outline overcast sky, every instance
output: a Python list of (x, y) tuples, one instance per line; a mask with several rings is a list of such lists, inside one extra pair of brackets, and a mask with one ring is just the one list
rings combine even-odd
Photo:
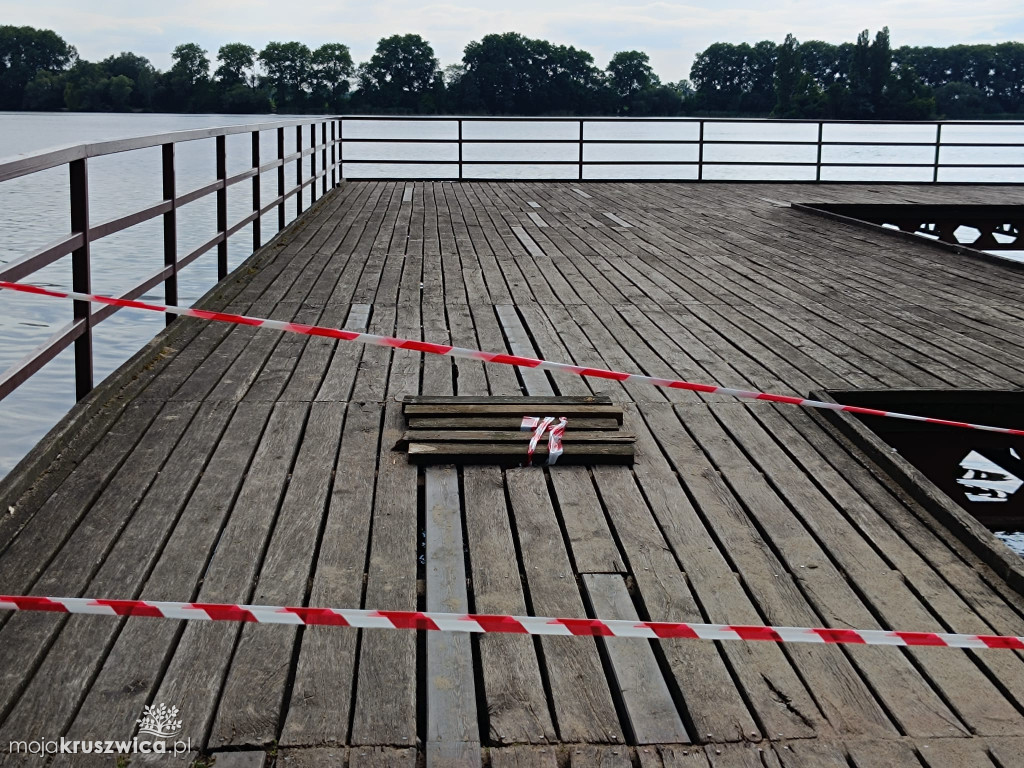
[(214, 56), (222, 43), (241, 41), (259, 49), (269, 41), (299, 40), (313, 48), (328, 41), (348, 44), (357, 63), (369, 58), (379, 38), (397, 33), (419, 33), (432, 44), (443, 66), (460, 61), (464, 45), (488, 33), (513, 31), (588, 50), (602, 68), (616, 51), (634, 49), (646, 51), (662, 80), (673, 81), (687, 76), (695, 54), (714, 42), (755, 42), (762, 39), (780, 41), (791, 31), (801, 40), (852, 41), (860, 30), (890, 26), (893, 45), (942, 45), (1020, 40), (1024, 37), (1024, 4), (1019, 0), (885, 0), (775, 0), (761, 3), (741, 0), (692, 0), (688, 2), (635, 2), (607, 0), (455, 0), (433, 3), (416, 0), (380, 0), (376, 2), (297, 0), (16, 0), (0, 0), (0, 23), (53, 29), (77, 48), (81, 56), (92, 61), (127, 49), (147, 57), (161, 70), (169, 67), (171, 49), (182, 42), (198, 42)]

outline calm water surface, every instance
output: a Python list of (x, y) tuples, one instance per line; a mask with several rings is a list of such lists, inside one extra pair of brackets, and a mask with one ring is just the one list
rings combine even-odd
[[(0, 113), (0, 159), (62, 145), (223, 125), (269, 122), (278, 116)], [(487, 142), (500, 139), (578, 140), (579, 124), (540, 120), (508, 123), (464, 122), (463, 137), (485, 141), (464, 146), (464, 159), (506, 160), (520, 165), (465, 166), (467, 177), (576, 178), (577, 166), (530, 166), (527, 159), (578, 161), (578, 145), (557, 143), (509, 144)], [(374, 140), (344, 145), (345, 159), (389, 157), (391, 165), (345, 163), (345, 178), (394, 176), (457, 177), (457, 167), (439, 164), (401, 165), (401, 160), (458, 160), (456, 145), (391, 143), (396, 138), (458, 139), (456, 122), (412, 120), (399, 123), (346, 121), (344, 137)], [(0, 184), (0, 263), (6, 263), (68, 232), (67, 171), (65, 166)], [(0, 478), (73, 406), (73, 360), (69, 349), (0, 404)], [(160, 149), (154, 148), (89, 160), (90, 218), (94, 224), (132, 211), (161, 199)], [(93, 291), (116, 295), (162, 267), (162, 223), (157, 219), (95, 242), (92, 247)], [(71, 304), (0, 291), (0, 371), (17, 362), (71, 319)], [(102, 380), (163, 328), (164, 318), (154, 313), (120, 311), (96, 327), (94, 334), (96, 381)], [(668, 123), (587, 122), (584, 138), (653, 142), (698, 139), (698, 123), (684, 121)], [(816, 141), (817, 125), (754, 122), (705, 125), (705, 139)], [(932, 142), (934, 125), (835, 125), (824, 127), (825, 141)], [(215, 180), (214, 140), (181, 143), (175, 150), (178, 194)], [(615, 159), (696, 161), (697, 145), (628, 144), (585, 146), (585, 161)], [(724, 144), (705, 146), (704, 161), (815, 161), (815, 146), (744, 146)], [(823, 162), (933, 162), (933, 147), (824, 147)], [(179, 256), (189, 252), (216, 234), (214, 199), (211, 195), (178, 211)], [(636, 166), (586, 166), (585, 179), (696, 178), (695, 166)], [(208, 252), (179, 276), (179, 304), (191, 304), (216, 283), (216, 252)], [(1024, 141), (1024, 128), (1009, 126), (945, 126), (942, 140), (975, 144)], [(813, 180), (815, 168), (776, 168), (708, 165), (705, 179), (771, 178), (781, 180)], [(873, 169), (823, 168), (823, 180), (874, 180), (931, 181), (931, 169)], [(990, 150), (970, 146), (942, 148), (941, 160), (946, 163), (997, 162), (1024, 164), (1024, 150), (1017, 148)], [(1024, 169), (941, 170), (941, 181), (1024, 180)], [(228, 175), (250, 167), (250, 135), (227, 136)], [(229, 188), (229, 226), (251, 212), (251, 184), (243, 183)], [(32, 282), (70, 289), (70, 256), (33, 275)], [(229, 267), (234, 268), (251, 252), (251, 228), (246, 227), (229, 241)], [(261, 133), (261, 157), (276, 155), (276, 137), (273, 131)], [(267, 173), (261, 180), (263, 201), (276, 197), (276, 173)], [(264, 242), (276, 232), (276, 218), (263, 224)], [(162, 301), (162, 287), (145, 298)], [(294, 203), (287, 207), (289, 222), (294, 218)], [(1024, 552), (1020, 534), (1012, 545)]]

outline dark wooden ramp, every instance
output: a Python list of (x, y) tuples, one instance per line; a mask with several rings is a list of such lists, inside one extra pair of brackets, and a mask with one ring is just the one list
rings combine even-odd
[[(79, 411), (72, 435), (52, 462), (27, 461), (4, 483), (0, 524), (0, 593), (795, 625), (1024, 634), (1024, 599), (822, 420), (791, 407), (439, 358), (188, 319), (179, 321)], [(1018, 652), (468, 635), (37, 615), (0, 615), (0, 746), (31, 737), (125, 738), (149, 702), (178, 706), (194, 753), (233, 766), (592, 766), (658, 768), (984, 767), (1024, 766), (1024, 659)], [(362, 183), (345, 183), (222, 284), (205, 304), (231, 311), (785, 393), (831, 388), (965, 387), (1010, 389), (1024, 386), (1024, 272), (793, 211), (777, 202), (1021, 202), (1020, 191), (992, 188), (554, 183)], [(626, 411), (622, 429), (637, 438), (635, 465), (500, 469), (495, 466), (413, 466), (395, 446), (405, 430), (401, 399), (408, 395), (524, 396), (607, 396)], [(92, 764), (62, 755), (52, 765)]]

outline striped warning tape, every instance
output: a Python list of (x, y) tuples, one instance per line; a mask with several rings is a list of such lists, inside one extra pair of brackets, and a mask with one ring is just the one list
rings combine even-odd
[(219, 621), (298, 625), (320, 625), (373, 629), (408, 629), (453, 632), (675, 639), (766, 641), (794, 643), (842, 644), (1024, 650), (1024, 637), (994, 635), (737, 625), (578, 618), (560, 618), (426, 612), (294, 607), (80, 598), (0, 595), (0, 610), (31, 611), (112, 616), (135, 616), (184, 620)]
[(274, 329), (282, 331), (459, 358), (467, 358), (485, 362), (570, 373), (586, 377), (647, 383), (664, 388), (679, 389), (711, 394), (721, 394), (739, 398), (783, 403), (813, 408), (916, 421), (946, 426), (1024, 436), (1024, 430), (976, 424), (815, 400), (718, 386), (590, 367), (585, 367), (539, 359), (401, 338), (349, 331), (198, 309), (164, 305), (75, 292), (56, 291), (32, 285), (0, 281), (0, 288), (49, 297), (69, 299), (199, 318), (208, 320)]

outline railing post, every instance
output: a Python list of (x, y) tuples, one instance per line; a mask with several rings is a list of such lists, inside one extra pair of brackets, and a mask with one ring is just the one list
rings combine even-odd
[(285, 167), (284, 163), (285, 151), (285, 139), (284, 128), (277, 128), (277, 153), (279, 164), (277, 169), (278, 191), (277, 196), (280, 202), (278, 204), (278, 232), (282, 231), (285, 227), (285, 203), (284, 199), (285, 189)]
[(302, 214), (302, 201), (303, 197), (302, 184), (302, 176), (304, 159), (302, 156), (302, 129), (301, 125), (296, 125), (295, 146), (296, 152), (299, 156), (296, 165), (296, 183), (297, 187), (296, 200), (296, 217)]
[(337, 121), (333, 120), (330, 121), (331, 127), (331, 143), (330, 147), (331, 167), (331, 182), (332, 188), (337, 187), (337, 155), (336, 150), (337, 144), (336, 140), (337, 126)]
[(458, 171), (459, 175), (458, 177), (460, 181), (464, 179), (463, 162), (463, 123), (462, 119), (458, 119)]
[(578, 158), (578, 176), (579, 180), (583, 181), (584, 145), (584, 123), (582, 119), (579, 122)]
[(255, 174), (252, 179), (252, 207), (256, 217), (253, 221), (253, 253), (261, 247), (261, 175), (259, 171), (260, 163), (260, 131), (252, 131), (251, 140), (251, 161)]
[(338, 119), (338, 159), (339, 183), (344, 181), (344, 171), (343, 164), (344, 160), (343, 151), (343, 139), (344, 117)]
[(704, 180), (703, 179), (704, 146), (705, 123), (700, 119), (699, 126), (698, 157), (698, 181)]
[(217, 179), (223, 184), (216, 192), (217, 218), (217, 233), (223, 237), (218, 243), (217, 251), (218, 255), (218, 281), (225, 279), (228, 273), (228, 247), (226, 234), (227, 228), (226, 143), (226, 136), (222, 135), (215, 138)]
[[(176, 195), (175, 162), (175, 143), (162, 144), (162, 192), (163, 200), (171, 202), (171, 207), (163, 216), (164, 265), (171, 268), (171, 273), (164, 282), (165, 304), (174, 306), (178, 303), (177, 280), (178, 269), (177, 258), (177, 235), (175, 199)], [(166, 324), (170, 325), (177, 316), (168, 313), (165, 317)]]
[(932, 183), (937, 183), (938, 179), (940, 158), (941, 140), (941, 135), (942, 123), (936, 123), (936, 134), (934, 160)]
[(317, 161), (316, 148), (316, 123), (310, 123), (310, 147), (311, 151), (310, 156), (311, 168), (310, 181), (311, 179), (310, 190), (310, 206), (317, 200), (316, 187)]
[(816, 182), (821, 182), (822, 147), (823, 143), (823, 121), (819, 121), (818, 127), (817, 140), (816, 174)]
[(328, 189), (327, 184), (327, 169), (328, 165), (327, 154), (327, 124), (325, 120), (321, 125), (322, 153), (322, 168), (324, 173), (321, 187), (322, 191), (322, 195), (326, 195)]
[[(87, 159), (83, 158), (69, 162), (70, 190), (70, 219), (72, 233), (80, 233), (83, 238), (82, 245), (72, 252), (72, 291), (84, 293), (91, 293), (90, 243), (89, 238), (89, 201)], [(75, 368), (76, 400), (82, 400), (93, 388), (93, 365), (91, 319), (89, 302), (76, 300), (73, 304), (73, 320), (84, 322), (84, 331), (75, 341)]]

